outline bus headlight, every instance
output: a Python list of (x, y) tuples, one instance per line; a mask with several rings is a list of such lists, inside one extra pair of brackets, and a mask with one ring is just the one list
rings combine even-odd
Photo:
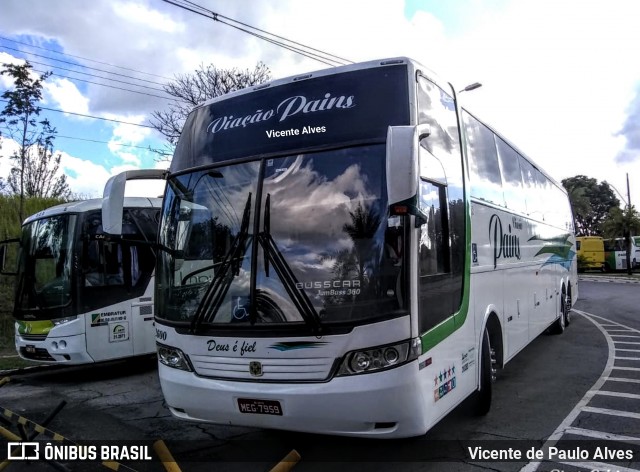
[(59, 318), (51, 320), (53, 322), (54, 326), (59, 326), (68, 323), (77, 319), (77, 316), (68, 316), (70, 317)]
[(420, 339), (413, 339), (401, 343), (390, 345), (380, 346), (348, 353), (344, 358), (337, 374), (339, 376), (374, 372), (404, 364), (417, 358), (421, 351), (421, 344)]
[(157, 344), (157, 350), (159, 362), (169, 367), (187, 371), (191, 371), (192, 370), (188, 361), (184, 353), (179, 349), (159, 344)]

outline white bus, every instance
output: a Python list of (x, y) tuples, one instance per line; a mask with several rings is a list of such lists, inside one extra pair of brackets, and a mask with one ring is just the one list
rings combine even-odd
[[(608, 239), (604, 240), (605, 261), (605, 270), (609, 271), (626, 270), (627, 268), (627, 259), (625, 238), (617, 238), (613, 239)], [(632, 236), (630, 240), (631, 247), (630, 252), (630, 260), (631, 268), (634, 269), (640, 266), (640, 238)]]
[[(572, 213), (566, 194), (558, 184), (500, 136), (458, 105), (453, 87), (410, 59), (398, 58), (329, 69), (277, 81), (214, 99), (196, 108), (187, 119), (170, 168), (160, 223), (155, 317), (161, 387), (172, 414), (185, 420), (354, 436), (399, 437), (422, 435), (469, 395), (475, 395), (478, 414), (489, 410), (494, 372), (510, 360), (533, 339), (548, 328), (561, 333), (570, 320), (569, 311), (578, 294)], [(197, 268), (184, 274), (185, 261)]]
[(19, 355), (26, 360), (54, 364), (83, 364), (151, 353), (155, 351), (153, 309), (154, 273), (156, 259), (154, 245), (156, 241), (161, 199), (126, 197), (120, 204), (121, 217), (117, 231), (122, 238), (110, 238), (102, 225), (102, 198), (68, 203), (55, 206), (28, 217), (23, 224), (18, 253), (14, 312), (15, 326), (15, 346)]

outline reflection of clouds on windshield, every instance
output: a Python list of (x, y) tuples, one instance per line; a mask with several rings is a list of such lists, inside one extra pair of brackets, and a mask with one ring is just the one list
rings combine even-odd
[(265, 191), (271, 194), (272, 214), (277, 214), (279, 224), (271, 230), (279, 245), (290, 241), (298, 248), (302, 239), (309, 250), (317, 254), (329, 251), (338, 251), (351, 246), (350, 240), (343, 230), (343, 225), (349, 221), (349, 211), (352, 211), (358, 201), (366, 201), (377, 197), (368, 190), (366, 176), (362, 174), (360, 164), (352, 164), (332, 180), (313, 169), (311, 160), (284, 179), (280, 180), (276, 186), (265, 180)]
[(236, 230), (240, 227), (244, 208), (247, 203), (248, 194), (252, 192), (252, 206), (255, 201), (255, 190), (257, 182), (259, 163), (255, 162), (246, 164), (220, 168), (212, 171), (190, 175), (194, 183), (186, 186), (191, 187), (195, 186), (194, 201), (209, 209), (212, 217), (217, 219), (218, 224)]

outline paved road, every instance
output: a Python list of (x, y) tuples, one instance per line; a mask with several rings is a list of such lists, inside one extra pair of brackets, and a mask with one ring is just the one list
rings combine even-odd
[[(369, 441), (211, 425), (195, 425), (172, 419), (163, 403), (153, 360), (126, 361), (90, 368), (68, 368), (15, 377), (13, 381), (0, 389), (0, 406), (36, 421), (41, 421), (63, 399), (67, 404), (50, 425), (50, 429), (72, 439), (114, 439), (138, 441), (164, 438), (184, 472), (211, 470), (211, 461), (217, 461), (215, 470), (268, 470), (295, 447), (302, 457), (295, 471), (326, 470), (330, 468), (356, 470), (442, 470), (465, 471), (486, 470), (517, 471), (524, 467), (528, 470), (579, 470), (559, 463), (528, 464), (527, 460), (508, 462), (477, 462), (471, 460), (466, 447), (481, 444), (497, 450), (514, 445), (523, 450), (529, 447), (541, 448), (549, 437), (573, 438), (558, 430), (558, 426), (594, 431), (631, 436), (633, 415), (611, 417), (584, 408), (602, 408), (640, 414), (633, 397), (592, 394), (585, 403), (585, 396), (612, 364), (619, 367), (636, 361), (621, 359), (610, 361), (611, 347), (603, 331), (615, 329), (640, 328), (640, 316), (634, 317), (634, 305), (638, 305), (639, 284), (581, 283), (581, 299), (575, 309), (607, 318), (574, 314), (570, 327), (560, 336), (542, 335), (513, 360), (500, 374), (494, 393), (494, 405), (489, 415), (479, 418), (470, 416), (467, 405), (461, 405), (422, 438), (399, 441)], [(637, 391), (637, 385), (613, 379), (610, 372), (600, 390), (614, 392)], [(131, 463), (135, 470), (162, 470), (158, 464)], [(633, 357), (634, 352), (627, 356), (614, 349), (613, 357)], [(639, 468), (630, 461), (624, 461), (624, 467)], [(249, 463), (239, 461), (250, 457), (254, 460)], [(607, 401), (629, 403), (608, 405)], [(72, 470), (81, 470), (76, 462)], [(611, 332), (610, 336), (628, 335)], [(616, 349), (625, 347), (616, 343)]]

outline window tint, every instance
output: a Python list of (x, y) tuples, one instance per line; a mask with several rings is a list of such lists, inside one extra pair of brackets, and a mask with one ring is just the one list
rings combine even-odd
[(425, 181), (421, 181), (420, 186), (420, 208), (426, 218), (426, 222), (420, 228), (419, 258), (420, 270), (420, 275), (430, 275), (447, 272), (448, 252), (447, 236), (444, 231), (448, 227), (446, 209), (445, 190), (444, 186), (436, 185)]
[[(142, 209), (125, 209), (123, 213), (123, 223), (122, 228), (123, 240), (118, 242), (105, 240), (100, 211), (88, 213), (84, 218), (81, 251), (82, 278), (81, 305), (83, 310), (90, 310), (142, 295), (145, 291), (155, 266), (155, 253), (147, 243), (154, 242), (157, 231), (156, 221), (159, 210), (150, 208)], [(136, 241), (145, 241), (140, 246)]]
[(432, 134), (421, 141), (419, 169), (421, 178), (419, 193), (419, 206), (426, 220), (420, 229), (418, 245), (419, 263), (419, 332), (424, 333), (458, 311), (461, 302), (465, 252), (466, 254), (464, 195), (462, 163), (458, 117), (453, 99), (450, 94), (420, 75), (418, 83), (419, 124), (430, 124)]
[(519, 161), (519, 154), (510, 146), (501, 139), (496, 136), (496, 141), (503, 182), (503, 189), (506, 207), (511, 210), (524, 213), (526, 212), (526, 208), (525, 197), (523, 189), (522, 176)]
[(486, 201), (503, 206), (504, 202), (502, 187), (502, 182), (495, 141), (493, 132), (469, 114), (463, 111), (463, 118), (467, 140), (467, 148), (469, 159), (469, 163), (471, 187), (471, 195)]
[(536, 183), (536, 173), (537, 171), (533, 165), (521, 156), (519, 160), (524, 188), (524, 192), (526, 203), (526, 210), (529, 217), (541, 219), (541, 210), (540, 201), (538, 197)]

